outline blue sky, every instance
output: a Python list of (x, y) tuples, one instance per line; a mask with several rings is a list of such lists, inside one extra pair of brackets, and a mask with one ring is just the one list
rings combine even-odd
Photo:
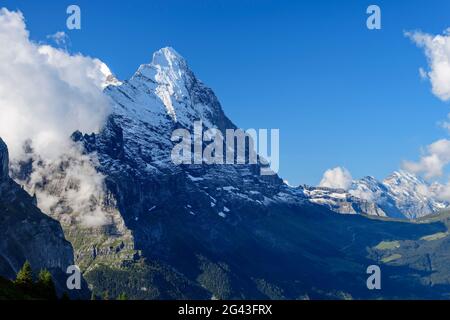
[[(265, 0), (161, 1), (6, 1), (0, 2), (10, 10), (20, 9), (24, 14), (33, 40), (45, 41), (47, 35), (60, 31), (67, 32), (71, 40), (70, 51), (97, 57), (104, 61), (120, 79), (128, 79), (140, 64), (149, 62), (154, 51), (165, 46), (172, 46), (186, 58), (197, 76), (214, 89), (227, 114), (240, 128), (279, 128), (281, 138), (280, 175), (293, 183), (318, 184), (325, 169), (337, 166), (345, 166), (355, 178), (370, 175), (381, 178), (400, 167), (402, 160), (418, 160), (421, 147), (448, 135), (437, 123), (446, 119), (450, 107), (431, 93), (430, 83), (419, 78), (419, 67), (428, 67), (423, 51), (403, 35), (404, 31), (417, 29), (437, 35), (450, 26), (450, 1), (269, 1)], [(82, 31), (69, 31), (65, 29), (66, 9), (69, 4), (78, 4), (82, 11)], [(366, 7), (371, 4), (380, 5), (382, 12), (382, 30), (371, 31), (366, 28)]]

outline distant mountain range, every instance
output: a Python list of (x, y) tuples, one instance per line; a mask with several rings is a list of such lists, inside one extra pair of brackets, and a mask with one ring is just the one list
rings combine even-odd
[[(97, 134), (76, 132), (71, 137), (81, 154), (68, 153), (56, 162), (46, 162), (33, 152), (32, 143), (26, 149), (28, 160), (16, 163), (10, 168), (12, 178), (31, 194), (35, 194), (37, 207), (61, 224), (65, 237), (74, 247), (73, 257), (82, 270), (91, 290), (97, 295), (108, 291), (110, 297), (116, 297), (123, 292), (135, 299), (252, 299), (438, 298), (446, 297), (450, 284), (450, 271), (446, 268), (447, 255), (434, 257), (426, 245), (447, 242), (446, 216), (436, 215), (436, 220), (419, 223), (393, 221), (390, 217), (413, 219), (437, 212), (448, 205), (423, 195), (420, 191), (425, 182), (405, 172), (397, 172), (382, 182), (369, 177), (356, 181), (348, 191), (314, 187), (290, 187), (276, 175), (262, 177), (259, 165), (176, 165), (171, 161), (172, 131), (183, 128), (191, 131), (194, 121), (201, 120), (206, 128), (237, 129), (225, 114), (214, 92), (194, 76), (185, 60), (172, 48), (164, 48), (154, 53), (152, 63), (141, 65), (130, 80), (120, 81), (107, 71), (104, 93), (110, 98), (113, 110), (101, 132)], [(366, 267), (371, 264), (383, 264), (383, 291), (369, 291), (366, 286)], [(56, 223), (55, 230), (47, 232), (48, 236), (56, 235), (63, 242)], [(52, 257), (40, 257), (44, 264), (52, 264)], [(31, 242), (45, 250), (45, 245), (30, 238)], [(86, 186), (87, 180), (102, 188)], [(335, 212), (372, 215), (340, 215)], [(67, 250), (67, 262), (71, 260), (71, 252)], [(414, 254), (413, 246), (420, 249)]]
[(386, 217), (409, 219), (417, 219), (428, 215), (437, 214), (450, 206), (447, 201), (438, 201), (431, 191), (439, 186), (432, 185), (410, 173), (405, 171), (397, 171), (381, 182), (370, 176), (354, 181), (348, 190), (335, 189), (320, 187), (315, 187), (301, 186), (305, 194), (312, 202), (326, 206), (333, 211), (345, 214), (363, 214)]

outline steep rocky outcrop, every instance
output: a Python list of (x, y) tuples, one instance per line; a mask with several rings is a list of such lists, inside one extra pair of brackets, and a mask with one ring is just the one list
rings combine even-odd
[[(59, 292), (68, 291), (66, 287), (66, 271), (67, 267), (74, 264), (72, 244), (65, 240), (63, 231), (59, 223), (41, 212), (34, 204), (33, 198), (11, 179), (8, 174), (8, 150), (4, 142), (0, 138), (0, 232), (1, 236), (0, 247), (0, 276), (12, 278), (22, 266), (25, 260), (28, 260), (36, 271), (46, 268), (51, 272), (54, 277)], [(69, 292), (76, 297), (86, 296), (86, 288), (79, 292)]]
[(0, 138), (0, 183), (4, 182), (8, 179), (9, 175), (8, 171), (9, 169), (9, 159), (8, 150), (6, 144)]

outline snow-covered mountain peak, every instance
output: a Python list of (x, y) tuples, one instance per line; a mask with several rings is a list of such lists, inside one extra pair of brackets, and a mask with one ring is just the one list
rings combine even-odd
[[(141, 159), (142, 166), (147, 166), (148, 159), (157, 160), (170, 166), (170, 152), (173, 146), (171, 135), (174, 130), (180, 128), (192, 129), (196, 121), (201, 121), (204, 128), (218, 128), (223, 132), (229, 128), (235, 128), (234, 124), (226, 117), (214, 92), (200, 81), (189, 68), (185, 60), (174, 50), (170, 48), (163, 48), (154, 53), (152, 63), (141, 65), (131, 79), (123, 81), (120, 85), (106, 87), (105, 92), (111, 99), (113, 111), (111, 115), (115, 118), (115, 122), (123, 131), (123, 139), (130, 142), (126, 145), (126, 154), (135, 159)], [(149, 144), (157, 145), (159, 148), (147, 148)]]
[(122, 82), (117, 79), (106, 64), (102, 62), (99, 61), (99, 69), (103, 76), (102, 83), (102, 88), (105, 88), (111, 85), (112, 86), (118, 86), (122, 84)]
[(173, 49), (169, 47), (161, 48), (153, 54), (152, 62), (148, 64), (144, 64), (139, 67), (132, 79), (134, 80), (148, 82), (147, 84), (153, 88), (152, 84), (156, 84), (160, 86), (165, 86), (169, 89), (169, 95), (177, 95), (178, 98), (182, 97), (188, 93), (186, 89), (195, 79), (195, 77), (191, 70), (190, 70), (186, 61), (182, 56)]
[(170, 68), (174, 69), (181, 68), (186, 68), (187, 66), (186, 60), (176, 51), (170, 47), (165, 47), (160, 49), (153, 54), (152, 65), (156, 66), (160, 66), (162, 68)]
[(154, 53), (152, 63), (141, 65), (131, 79), (123, 82), (120, 86), (109, 86), (105, 92), (116, 101), (115, 112), (129, 118), (134, 118), (139, 122), (143, 121), (156, 126), (171, 126), (192, 128), (195, 121), (201, 120), (204, 127), (209, 128), (217, 127), (221, 129), (234, 128), (234, 126), (225, 115), (213, 91), (201, 82), (190, 69), (185, 59), (172, 48), (162, 48)]
[[(352, 213), (353, 211), (374, 215), (384, 215), (395, 218), (401, 218), (414, 219), (431, 214), (435, 214), (448, 207), (450, 203), (441, 200), (437, 195), (442, 194), (442, 186), (436, 183), (431, 185), (421, 178), (409, 172), (402, 170), (394, 172), (382, 181), (378, 181), (375, 177), (367, 176), (361, 179), (353, 181), (349, 189), (343, 194), (337, 194), (335, 190), (327, 188), (316, 188), (307, 194), (312, 202), (319, 203), (327, 203), (332, 210), (341, 213)], [(372, 203), (374, 207), (361, 206), (362, 202)], [(341, 201), (344, 194), (348, 202)], [(359, 207), (362, 211), (355, 210), (355, 206)]]
[[(389, 176), (383, 180), (382, 185), (384, 185), (388, 192), (384, 198), (389, 198), (406, 218), (417, 218), (426, 215), (436, 213), (448, 206), (448, 203), (439, 200), (434, 197), (431, 191), (431, 185), (427, 182), (414, 174), (404, 170), (399, 170), (394, 172)], [(380, 205), (384, 205), (385, 201), (379, 198)]]
[[(155, 91), (156, 95), (161, 99), (167, 109), (167, 111), (174, 121), (178, 121), (178, 113), (175, 109), (178, 102), (183, 101), (189, 98), (189, 88), (194, 80), (195, 78), (193, 74), (189, 69), (185, 60), (174, 49), (166, 47), (161, 49), (154, 53), (152, 62), (148, 67), (154, 80), (157, 84)], [(146, 67), (144, 67), (142, 71), (146, 72)]]
[(379, 183), (379, 182), (375, 177), (371, 176), (366, 176), (361, 179), (356, 181), (353, 181), (353, 183), (365, 183), (367, 185), (378, 185)]
[(395, 185), (414, 184), (427, 184), (424, 180), (409, 172), (404, 170), (397, 170), (399, 171), (395, 171), (382, 182), (391, 186)]
[(386, 191), (385, 187), (373, 176), (367, 176), (361, 179), (353, 181), (349, 191), (352, 195), (358, 198), (368, 201), (372, 201), (376, 198), (382, 193)]

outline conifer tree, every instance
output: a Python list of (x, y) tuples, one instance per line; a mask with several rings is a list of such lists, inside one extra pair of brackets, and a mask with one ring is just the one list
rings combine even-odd
[(14, 282), (15, 285), (22, 289), (27, 290), (31, 290), (33, 286), (33, 274), (31, 266), (32, 265), (28, 262), (30, 261), (26, 261), (21, 269), (17, 274), (16, 279)]
[(42, 297), (43, 298), (49, 300), (56, 300), (57, 296), (54, 282), (53, 281), (51, 273), (47, 270), (45, 269), (40, 271), (38, 278), (37, 285), (39, 292)]

